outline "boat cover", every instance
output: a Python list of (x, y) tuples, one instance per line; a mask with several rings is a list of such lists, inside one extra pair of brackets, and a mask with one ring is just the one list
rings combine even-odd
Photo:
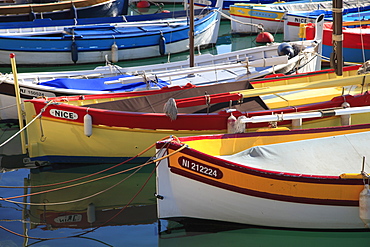
[(121, 78), (128, 77), (131, 75), (118, 75), (118, 76), (102, 78), (85, 79), (65, 78), (60, 78), (44, 82), (39, 83), (39, 85), (47, 86), (52, 87), (63, 89), (85, 90), (102, 91), (110, 91), (114, 92), (127, 91), (133, 91), (137, 89), (144, 88), (148, 86), (153, 87), (159, 87), (161, 88), (170, 84), (162, 80), (158, 79), (158, 83), (154, 82), (150, 82), (149, 85), (147, 83), (143, 82), (132, 83), (124, 84), (118, 82), (113, 84), (106, 84), (103, 82), (110, 81), (115, 81)]
[[(242, 165), (260, 169), (282, 172), (311, 175), (319, 175), (338, 176), (343, 173), (360, 173), (362, 169), (363, 157), (370, 157), (370, 150), (368, 147), (368, 142), (370, 138), (370, 131), (360, 133), (341, 135), (331, 137), (319, 138), (308, 140), (296, 141), (278, 144), (264, 145), (253, 147), (232, 155), (219, 157)], [(370, 165), (366, 161), (365, 168), (365, 172), (370, 172)]]

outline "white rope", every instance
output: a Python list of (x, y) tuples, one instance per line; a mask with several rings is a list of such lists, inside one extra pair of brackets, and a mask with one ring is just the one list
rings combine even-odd
[(1, 144), (0, 143), (0, 148), (2, 147), (13, 139), (23, 131), (29, 126), (38, 118), (39, 118), (48, 106), (48, 105), (52, 103), (52, 101), (50, 101), (45, 107), (41, 109), (40, 113), (35, 117), (25, 126), (17, 132), (7, 140)]
[(221, 11), (217, 10), (222, 16), (230, 20), (230, 21), (234, 21), (241, 24), (246, 25), (248, 25), (256, 27), (256, 28), (261, 30), (263, 33), (264, 29), (263, 26), (260, 24), (248, 23), (237, 20), (229, 16)]
[(43, 112), (42, 110), (37, 116), (33, 119), (25, 126), (17, 132), (7, 140), (1, 144), (0, 143), (0, 148), (2, 147), (13, 139), (23, 131), (38, 118), (40, 117)]

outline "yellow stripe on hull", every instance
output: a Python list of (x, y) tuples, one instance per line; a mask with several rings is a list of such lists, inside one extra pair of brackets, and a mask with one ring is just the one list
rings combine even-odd
[[(169, 135), (184, 136), (188, 136), (204, 134), (224, 133), (221, 131), (183, 131), (161, 130), (151, 130), (135, 129), (101, 126), (94, 126), (92, 136), (88, 137), (84, 135), (84, 125), (77, 123), (71, 124), (70, 122), (42, 117), (41, 124), (42, 128), (40, 128), (40, 120), (38, 120), (28, 128), (29, 140), (32, 140), (28, 147), (31, 158), (50, 155), (93, 157), (133, 157), (163, 138)], [(142, 156), (146, 157), (150, 157), (155, 154), (154, 147)]]
[(283, 12), (279, 12), (271, 10), (266, 9), (266, 10), (260, 8), (257, 10), (253, 9), (253, 6), (242, 7), (238, 7), (232, 6), (229, 11), (231, 15), (254, 19), (271, 20), (269, 21), (274, 20), (279, 21), (283, 19), (285, 13)]
[[(294, 197), (324, 200), (340, 200), (357, 202), (359, 194), (363, 188), (363, 185), (326, 184), (319, 181), (316, 183), (307, 183), (299, 181), (289, 181), (289, 179), (277, 179), (254, 175), (219, 166), (183, 153), (178, 153), (171, 156), (169, 163), (171, 168), (173, 167), (182, 170), (187, 173), (202, 177), (207, 180), (210, 179), (216, 183), (220, 183), (225, 185), (256, 192), (289, 197)], [(195, 164), (207, 166), (209, 168), (217, 168), (223, 174), (222, 178), (214, 178), (210, 176), (204, 175), (199, 172), (194, 171), (190, 166), (189, 170), (185, 168), (179, 163), (180, 157), (194, 161), (193, 165)], [(169, 148), (169, 152), (171, 153), (174, 151)], [(194, 148), (193, 143), (190, 147)]]
[(186, 144), (195, 149), (201, 152), (214, 156), (231, 155), (242, 151), (246, 149), (258, 146), (265, 145), (283, 143), (295, 141), (305, 140), (317, 138), (327, 137), (335, 135), (341, 135), (369, 131), (369, 129), (347, 129), (347, 130), (335, 132), (315, 132), (307, 134), (301, 134), (301, 133), (285, 135), (270, 135), (254, 136), (250, 136), (243, 138), (233, 138), (211, 139), (203, 140), (199, 141), (197, 140), (187, 141)]

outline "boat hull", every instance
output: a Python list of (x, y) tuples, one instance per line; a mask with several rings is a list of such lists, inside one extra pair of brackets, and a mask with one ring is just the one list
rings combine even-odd
[[(367, 27), (361, 30), (360, 28), (345, 28), (342, 30), (343, 36), (342, 47), (343, 61), (346, 62), (359, 63), (363, 63), (370, 59), (370, 33)], [(323, 39), (323, 43), (322, 52), (323, 56), (330, 58), (330, 55), (333, 51), (332, 34), (333, 32), (331, 27), (331, 23), (326, 23), (328, 24), (324, 24), (324, 28)]]
[[(35, 19), (45, 19), (49, 18), (55, 20), (79, 18), (102, 17), (112, 17), (124, 14), (124, 10), (125, 0), (103, 0), (101, 1), (76, 1), (75, 8), (73, 8), (71, 2), (63, 1), (55, 3), (38, 4), (30, 5), (18, 5), (22, 7), (18, 12), (17, 8), (11, 9), (12, 5), (7, 9), (5, 5), (0, 12), (0, 22), (11, 22), (32, 21)], [(30, 12), (34, 14), (32, 16)]]
[[(191, 137), (183, 141), (190, 146), (176, 153), (174, 152), (182, 147), (178, 144), (170, 144), (166, 150), (159, 150), (158, 158), (167, 154), (169, 157), (157, 163), (157, 172), (158, 216), (163, 219), (180, 218), (195, 218), (222, 221), (261, 226), (291, 228), (316, 229), (358, 229), (365, 228), (365, 223), (359, 218), (359, 195), (364, 187), (361, 177), (347, 179), (343, 176), (311, 175), (307, 173), (294, 173), (265, 168), (264, 166), (255, 168), (254, 164), (244, 165), (223, 159), (220, 155), (219, 149), (223, 151), (233, 149), (223, 145), (228, 143), (238, 147), (238, 141), (233, 139), (243, 138), (243, 136), (223, 136), (221, 141), (217, 135), (205, 143), (214, 148), (213, 153), (201, 152), (192, 144)], [(315, 144), (325, 136), (330, 139), (332, 144), (336, 141), (335, 138), (341, 135), (361, 134), (366, 138), (370, 135), (368, 125), (357, 130), (345, 128), (341, 131), (329, 133), (311, 133), (314, 139), (306, 139), (307, 135), (302, 132), (296, 143), (300, 140), (308, 140)], [(333, 152), (322, 156), (323, 159), (337, 155), (344, 156), (341, 154)], [(355, 165), (350, 165), (351, 169), (346, 169), (350, 172), (359, 173)], [(361, 157), (357, 157), (359, 169), (361, 166)], [(294, 166), (299, 170), (301, 166), (298, 161)], [(288, 137), (283, 143), (291, 142)], [(289, 156), (289, 150), (282, 155)], [(163, 143), (159, 143), (157, 147), (162, 147)], [(195, 144), (198, 137), (194, 137)], [(273, 134), (267, 138), (272, 138)]]

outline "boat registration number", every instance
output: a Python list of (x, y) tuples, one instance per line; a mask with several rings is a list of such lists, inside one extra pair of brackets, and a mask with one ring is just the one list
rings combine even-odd
[(54, 220), (56, 223), (60, 223), (75, 222), (80, 222), (82, 219), (82, 215), (80, 214), (77, 214), (73, 215), (67, 215), (61, 216), (54, 218)]
[(223, 177), (223, 174), (221, 170), (217, 168), (212, 167), (208, 165), (206, 165), (184, 157), (180, 157), (178, 161), (181, 166), (182, 167), (187, 169), (213, 178), (220, 179)]

